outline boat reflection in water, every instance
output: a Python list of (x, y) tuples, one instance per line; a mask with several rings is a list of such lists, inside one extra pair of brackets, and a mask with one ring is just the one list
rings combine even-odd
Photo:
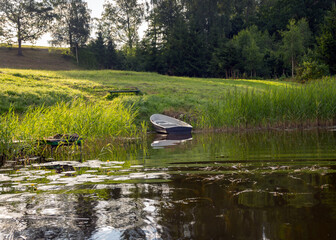
[(179, 134), (157, 135), (157, 136), (153, 142), (151, 143), (151, 147), (154, 149), (161, 149), (167, 147), (169, 147), (185, 143), (186, 142), (192, 140), (192, 136), (191, 133), (186, 133), (188, 134)]

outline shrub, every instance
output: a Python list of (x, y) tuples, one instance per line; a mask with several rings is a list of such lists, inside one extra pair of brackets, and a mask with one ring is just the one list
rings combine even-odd
[(313, 79), (319, 79), (329, 74), (329, 68), (327, 65), (316, 60), (313, 60), (309, 61), (304, 61), (302, 65), (297, 71), (297, 79), (301, 80), (302, 81), (307, 81)]

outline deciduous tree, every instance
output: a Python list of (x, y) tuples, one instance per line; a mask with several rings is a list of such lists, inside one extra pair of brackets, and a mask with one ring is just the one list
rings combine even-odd
[(90, 11), (88, 8), (87, 3), (81, 0), (57, 0), (55, 10), (56, 17), (54, 25), (52, 29), (52, 36), (53, 40), (50, 42), (54, 45), (69, 45), (73, 53), (76, 54), (77, 63), (79, 62), (78, 55), (78, 48), (85, 45), (90, 35), (90, 23), (91, 19), (90, 15)]
[(322, 26), (322, 32), (320, 36), (318, 38), (319, 49), (324, 60), (329, 66), (330, 69), (332, 73), (336, 73), (336, 6), (334, 6), (331, 11), (329, 11), (327, 15), (325, 17), (324, 23)]
[(297, 22), (292, 18), (287, 26), (287, 30), (280, 32), (283, 38), (282, 43), (282, 48), (281, 48), (285, 62), (291, 62), (291, 74), (294, 78), (294, 71), (299, 61), (300, 57), (302, 57), (306, 50), (310, 40), (310, 32), (308, 24), (306, 20), (302, 19)]
[(136, 0), (116, 0), (113, 2), (108, 2), (104, 5), (104, 9), (102, 21), (105, 22), (103, 26), (108, 27), (112, 37), (117, 43), (126, 45), (127, 52), (131, 53), (136, 44), (139, 40), (138, 30), (142, 22), (144, 11), (143, 6)]
[(22, 55), (22, 42), (26, 41), (33, 42), (39, 38), (40, 38), (42, 34), (49, 30), (49, 24), (53, 17), (52, 12), (52, 5), (50, 1), (45, 0), (41, 1), (29, 0), (21, 0), (17, 1), (13, 0), (0, 0), (0, 16), (3, 20), (3, 32), (8, 38), (13, 37), (17, 38), (18, 48), (18, 55)]

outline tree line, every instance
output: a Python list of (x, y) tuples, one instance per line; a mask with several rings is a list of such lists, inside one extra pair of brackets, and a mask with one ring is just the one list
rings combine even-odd
[[(333, 0), (148, 0), (144, 1), (134, 0), (122, 0), (106, 1), (100, 19), (91, 19), (87, 3), (81, 0), (0, 0), (0, 36), (4, 39), (16, 38), (19, 48), (18, 55), (22, 54), (21, 45), (22, 41), (34, 41), (40, 38), (43, 33), (50, 32), (52, 37), (51, 44), (56, 45), (67, 45), (78, 63), (89, 68), (149, 71), (178, 76), (217, 77), (232, 78), (276, 78), (292, 76), (304, 80), (336, 73), (336, 8)], [(145, 21), (147, 27), (142, 38), (139, 37), (139, 29)], [(96, 37), (89, 37), (94, 30)]]

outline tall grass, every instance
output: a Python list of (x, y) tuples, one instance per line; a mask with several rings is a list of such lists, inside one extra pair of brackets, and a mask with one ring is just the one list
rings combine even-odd
[(76, 133), (83, 138), (87, 140), (93, 140), (96, 138), (114, 137), (119, 136), (135, 136), (138, 134), (136, 125), (134, 123), (137, 113), (133, 108), (126, 108), (119, 99), (109, 102), (88, 102), (78, 99), (71, 102), (61, 102), (53, 106), (47, 107), (42, 106), (35, 108), (31, 108), (25, 113), (21, 115), (17, 115), (12, 108), (8, 113), (6, 113), (0, 116), (0, 154), (9, 155), (14, 151), (27, 147), (27, 144), (30, 151), (34, 151), (36, 146), (36, 141), (57, 134), (71, 134)]
[(298, 86), (288, 86), (287, 88), (271, 89), (269, 91), (259, 92), (247, 89), (245, 91), (231, 90), (225, 91), (221, 97), (208, 102), (205, 107), (200, 108), (200, 112), (203, 117), (198, 120), (198, 127), (207, 128), (237, 127), (274, 126), (314, 126), (321, 124), (333, 124), (333, 120), (336, 116), (336, 83), (334, 79), (325, 79), (320, 81), (311, 83), (297, 87)]
[[(25, 115), (32, 115), (28, 118), (26, 125), (32, 125), (31, 130), (40, 127), (29, 123), (29, 119), (35, 118), (34, 114), (38, 116), (43, 115), (45, 120), (51, 126), (63, 126), (56, 130), (45, 128), (39, 132), (47, 131), (43, 135), (55, 133), (71, 132), (75, 129), (82, 129), (82, 134), (91, 135), (89, 127), (80, 127), (86, 125), (86, 120), (77, 117), (77, 121), (65, 121), (61, 123), (60, 115), (56, 114), (47, 118), (45, 111), (50, 108), (63, 113), (63, 120), (76, 115), (77, 108), (71, 106), (69, 111), (60, 110), (63, 103), (58, 103), (62, 100), (67, 101), (76, 98), (83, 98), (89, 102), (94, 102), (93, 107), (98, 102), (102, 102), (102, 106), (118, 104), (123, 105), (123, 111), (137, 111), (133, 124), (141, 128), (141, 123), (145, 120), (149, 126), (149, 116), (154, 113), (162, 113), (181, 118), (192, 124), (196, 129), (205, 128), (243, 127), (310, 124), (314, 125), (332, 122), (335, 117), (336, 78), (331, 78), (306, 84), (300, 84), (293, 82), (279, 81), (231, 79), (190, 78), (163, 76), (158, 74), (107, 70), (101, 71), (48, 71), (5, 69), (0, 69), (0, 112), (8, 113), (11, 105), (23, 116), (19, 118), (22, 123)], [(143, 96), (122, 96), (110, 102), (105, 100), (109, 90), (116, 89), (130, 88), (137, 87), (143, 92)], [(87, 115), (87, 119), (98, 119), (100, 114), (93, 112)], [(28, 108), (34, 105), (34, 111)], [(95, 129), (99, 135), (101, 130)], [(28, 134), (22, 138), (27, 138)], [(44, 107), (40, 108), (43, 103)]]

